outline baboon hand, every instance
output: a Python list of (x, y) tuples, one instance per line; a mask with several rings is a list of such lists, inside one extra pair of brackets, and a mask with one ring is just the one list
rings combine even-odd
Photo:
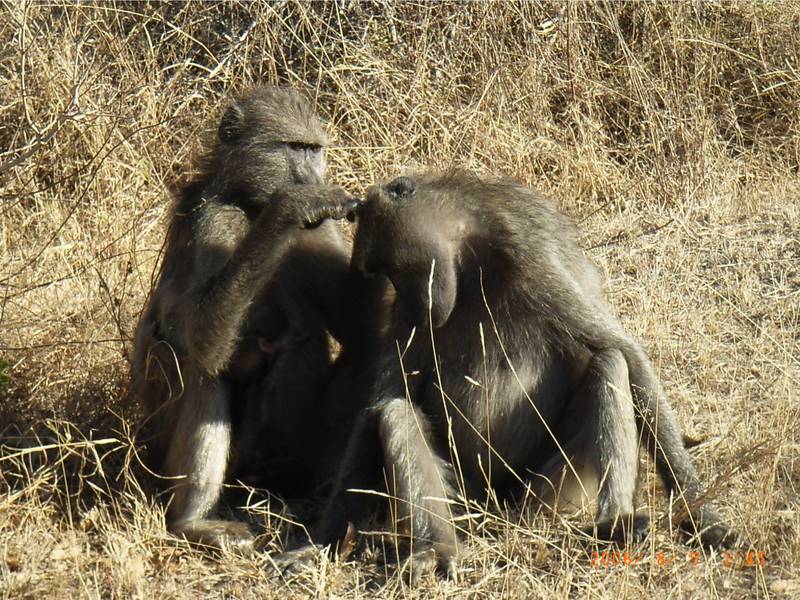
[(360, 201), (354, 196), (339, 186), (304, 186), (307, 190), (304, 200), (298, 205), (302, 206), (301, 224), (303, 228), (308, 229), (316, 228), (327, 219), (336, 219), (351, 218), (355, 213)]

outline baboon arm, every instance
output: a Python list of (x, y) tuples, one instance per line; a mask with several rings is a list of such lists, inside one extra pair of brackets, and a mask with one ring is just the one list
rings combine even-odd
[(318, 530), (314, 537), (315, 541), (323, 545), (335, 544), (346, 532), (348, 522), (356, 521), (367, 513), (370, 506), (375, 504), (376, 496), (367, 493), (348, 492), (349, 489), (363, 490), (379, 488), (381, 481), (381, 470), (385, 463), (380, 433), (382, 411), (387, 402), (400, 398), (405, 402), (406, 393), (396, 347), (393, 342), (383, 353), (378, 363), (380, 374), (376, 381), (369, 407), (363, 410), (350, 433), (348, 445), (340, 464), (332, 494), (328, 502)]
[(432, 427), (426, 414), (415, 405), (403, 397), (384, 400), (373, 408), (378, 414), (378, 426), (385, 464), (387, 481), (393, 505), (392, 512), (399, 528), (420, 544), (431, 544), (442, 566), (449, 571), (458, 551), (458, 540), (447, 500), (453, 496), (450, 467), (435, 451), (431, 431)]
[(403, 328), (396, 339), (391, 339), (384, 343), (378, 364), (379, 368), (373, 396), (373, 405), (383, 401), (408, 396), (411, 401), (415, 401), (416, 393), (414, 382), (419, 382), (424, 378), (420, 376), (409, 379), (406, 374), (426, 370), (421, 358), (423, 351), (421, 345), (425, 343), (427, 339), (419, 339), (420, 332), (413, 329)]
[[(183, 316), (179, 332), (187, 354), (201, 372), (214, 377), (227, 366), (236, 348), (243, 319), (256, 294), (276, 271), (289, 246), (290, 238), (286, 227), (273, 223), (263, 213), (242, 236), (240, 230), (231, 230), (230, 221), (226, 222), (224, 231), (231, 234), (224, 245), (219, 242), (207, 243), (199, 236), (194, 268), (197, 283), (187, 295), (177, 313)], [(213, 217), (201, 225), (214, 228)]]
[[(355, 201), (340, 188), (320, 185), (293, 185), (279, 190), (270, 197), (259, 215), (246, 230), (241, 225), (241, 216), (238, 226), (232, 225), (229, 214), (222, 218), (217, 218), (227, 207), (215, 206), (206, 208), (206, 214), (197, 221), (198, 256), (212, 252), (218, 252), (217, 269), (207, 274), (201, 272), (209, 267), (201, 260), (195, 261), (196, 274), (201, 283), (185, 298), (182, 313), (186, 316), (182, 329), (187, 351), (201, 372), (214, 377), (227, 366), (237, 346), (242, 323), (248, 309), (257, 294), (276, 273), (292, 243), (304, 224), (314, 225), (328, 218), (343, 218)], [(238, 244), (224, 241), (239, 238)], [(216, 246), (209, 243), (210, 238), (216, 241)]]

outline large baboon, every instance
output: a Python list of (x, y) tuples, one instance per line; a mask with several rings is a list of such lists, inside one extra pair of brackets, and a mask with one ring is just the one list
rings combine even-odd
[(463, 172), (440, 176), (400, 177), (388, 184), (371, 188), (361, 208), (351, 264), (364, 272), (386, 276), (396, 291), (390, 332), (373, 401), (357, 425), (346, 452), (337, 487), (317, 542), (334, 543), (374, 495), (352, 492), (388, 483), (397, 527), (411, 537), (417, 551), (434, 552), (440, 566), (452, 572), (458, 541), (447, 501), (455, 485), (473, 497), (486, 491), (507, 492), (526, 482), (546, 502), (577, 504), (596, 496), (595, 535), (620, 543), (637, 538), (649, 527), (647, 517), (633, 514), (640, 434), (645, 438), (669, 493), (676, 495), (688, 516), (682, 525), (705, 545), (727, 545), (735, 536), (709, 504), (702, 505), (701, 483), (683, 443), (680, 428), (642, 345), (626, 332), (604, 301), (599, 273), (579, 249), (573, 225), (538, 194), (514, 183), (481, 180)]
[[(228, 105), (222, 117), (216, 141), (203, 164), (200, 175), (183, 188), (175, 204), (160, 275), (137, 329), (132, 373), (133, 389), (144, 400), (149, 416), (145, 430), (154, 470), (166, 477), (174, 492), (167, 514), (169, 529), (193, 542), (211, 545), (249, 547), (253, 539), (245, 524), (219, 519), (216, 511), (224, 481), (255, 473), (272, 491), (305, 495), (324, 478), (338, 439), (346, 440), (345, 430), (359, 403), (360, 376), (367, 376), (360, 359), (373, 353), (377, 337), (371, 314), (357, 304), (370, 296), (349, 266), (349, 251), (329, 218), (343, 218), (357, 201), (341, 188), (323, 184), (326, 133), (310, 104), (292, 90), (263, 87)], [(328, 332), (342, 345), (339, 357), (332, 366)]]

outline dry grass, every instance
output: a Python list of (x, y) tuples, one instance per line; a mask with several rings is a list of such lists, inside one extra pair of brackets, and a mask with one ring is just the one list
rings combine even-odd
[[(800, 4), (698, 2), (674, 4), (423, 4), (275, 4), (35, 3), (4, 0), (0, 9), (0, 393), (0, 597), (25, 597), (641, 597), (796, 597), (800, 592), (800, 411), (797, 398), (800, 363)], [(138, 414), (124, 396), (131, 333), (159, 258), (169, 186), (184, 173), (226, 95), (253, 82), (289, 82), (314, 96), (338, 143), (330, 153), (332, 179), (358, 192), (371, 182), (415, 165), (464, 165), (485, 173), (507, 174), (549, 193), (580, 223), (586, 248), (607, 275), (610, 300), (651, 353), (687, 432), (706, 441), (692, 452), (722, 511), (765, 555), (764, 566), (729, 565), (723, 556), (691, 556), (662, 523), (633, 565), (595, 565), (565, 523), (528, 510), (474, 511), (461, 583), (443, 583), (427, 577), (413, 590), (378, 561), (326, 563), (289, 581), (274, 576), (264, 558), (206, 557), (165, 535), (162, 509), (140, 489), (141, 471), (129, 435)], [(268, 549), (276, 549), (288, 528), (277, 500), (252, 508)], [(656, 516), (665, 514), (664, 498), (646, 494)]]

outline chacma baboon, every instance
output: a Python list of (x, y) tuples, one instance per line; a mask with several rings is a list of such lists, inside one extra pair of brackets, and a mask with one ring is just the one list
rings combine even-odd
[[(346, 491), (388, 484), (396, 526), (413, 540), (414, 550), (436, 555), (440, 567), (452, 572), (459, 542), (447, 502), (457, 484), (469, 497), (492, 489), (501, 493), (525, 482), (544, 500), (573, 505), (596, 498), (594, 533), (600, 538), (621, 542), (637, 539), (649, 527), (647, 518), (634, 512), (639, 435), (645, 438), (669, 493), (684, 499), (688, 517), (683, 526), (707, 546), (726, 545), (735, 537), (711, 506), (702, 504), (701, 484), (683, 442), (679, 425), (644, 350), (614, 317), (604, 299), (599, 273), (579, 249), (573, 225), (537, 193), (510, 182), (485, 181), (458, 171), (441, 176), (403, 177), (370, 189), (366, 203), (360, 207), (351, 265), (364, 272), (386, 276), (396, 291), (390, 332), (373, 401), (355, 428), (343, 460), (337, 487), (317, 542), (334, 543), (374, 496)], [(577, 490), (577, 502), (569, 499), (570, 488)]]
[[(225, 108), (217, 138), (198, 176), (183, 189), (175, 204), (159, 278), (138, 326), (132, 370), (133, 391), (144, 400), (148, 415), (148, 448), (155, 470), (169, 479), (174, 492), (167, 514), (169, 529), (193, 542), (216, 546), (250, 547), (253, 538), (244, 523), (221, 520), (216, 512), (224, 482), (256, 472), (271, 490), (288, 494), (306, 494), (326, 476), (324, 456), (335, 455), (336, 438), (346, 441), (348, 422), (358, 408), (362, 357), (374, 352), (372, 316), (357, 304), (368, 295), (358, 275), (349, 269), (349, 250), (330, 219), (343, 218), (357, 204), (343, 188), (323, 184), (326, 133), (311, 105), (293, 90), (261, 87)], [(341, 353), (332, 365), (328, 333), (341, 344)], [(349, 390), (330, 400), (331, 390)]]

